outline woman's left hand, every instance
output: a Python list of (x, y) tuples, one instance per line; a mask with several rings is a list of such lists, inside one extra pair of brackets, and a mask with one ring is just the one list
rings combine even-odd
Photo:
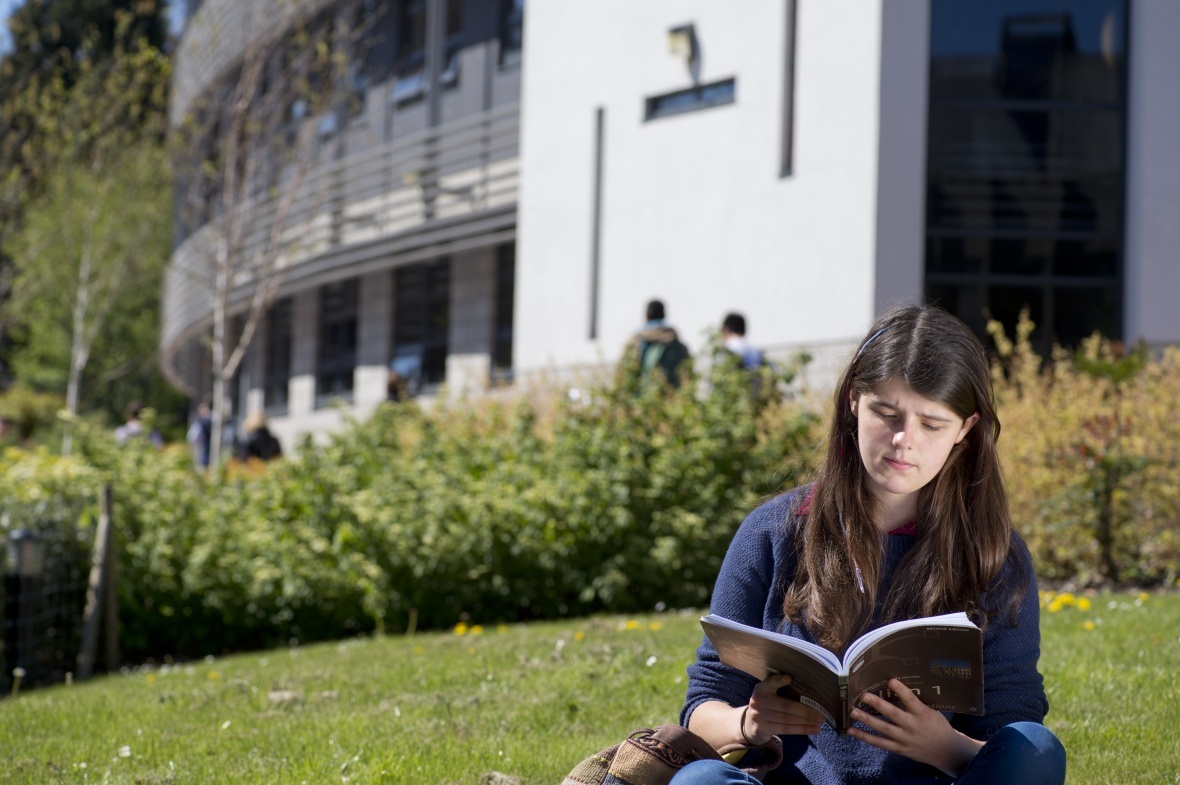
[(871, 729), (873, 733), (855, 727), (848, 729), (850, 735), (871, 745), (936, 767), (953, 777), (958, 776), (984, 744), (953, 729), (941, 713), (925, 705), (911, 690), (898, 680), (892, 678), (887, 685), (900, 700), (901, 705), (897, 706), (874, 694), (866, 693), (860, 698), (862, 702), (880, 714), (876, 717), (861, 709), (854, 709), (850, 717)]

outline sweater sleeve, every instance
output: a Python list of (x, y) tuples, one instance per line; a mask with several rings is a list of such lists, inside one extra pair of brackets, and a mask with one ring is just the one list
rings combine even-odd
[[(776, 582), (776, 552), (785, 545), (783, 534), (791, 497), (786, 495), (763, 504), (746, 518), (731, 542), (719, 573), (711, 599), (710, 612), (755, 627), (767, 627), (767, 619), (776, 611), (767, 607), (772, 587)], [(693, 710), (700, 704), (709, 701), (720, 701), (736, 707), (747, 702), (758, 681), (753, 677), (721, 663), (716, 652), (706, 636), (696, 652), (697, 660), (687, 669), (689, 682), (685, 704), (680, 715), (680, 723), (686, 727)]]
[(983, 716), (955, 715), (954, 726), (971, 737), (985, 740), (1005, 725), (1020, 721), (1042, 722), (1049, 708), (1042, 677), (1037, 668), (1040, 654), (1039, 597), (1031, 558), (1022, 541), (1014, 537), (1012, 560), (1004, 569), (1026, 577), (1023, 597), (1016, 610), (1014, 623), (1010, 613), (1000, 610), (990, 621), (984, 633), (983, 654), (985, 695)]

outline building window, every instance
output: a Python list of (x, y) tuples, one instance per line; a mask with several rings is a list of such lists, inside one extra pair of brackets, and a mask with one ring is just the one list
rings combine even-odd
[(397, 73), (404, 74), (420, 69), (424, 66), (427, 34), (427, 0), (404, 0), (399, 5), (397, 60)]
[(276, 414), (286, 414), (288, 406), (288, 385), (290, 378), (293, 335), (293, 299), (289, 297), (276, 301), (268, 313), (267, 320), (265, 379), (263, 385), (264, 406), (267, 411)]
[(320, 291), (320, 327), (319, 334), (316, 394), (317, 405), (323, 405), (336, 398), (351, 399), (356, 361), (358, 309), (358, 280), (354, 278), (323, 286)]
[(405, 379), (410, 393), (416, 394), (429, 387), (444, 382), (448, 349), (450, 282), (450, 259), (444, 258), (433, 262), (398, 267), (394, 272), (395, 301), (392, 369)]
[(1127, 41), (1125, 0), (1062, 0), (1037, 11), (1038, 3), (964, 3), (953, 0), (934, 0), (932, 7), (925, 278), (927, 297), (944, 305), (982, 333), (988, 315), (1003, 322), (1009, 331), (1024, 307), (1038, 327), (1031, 340), (1044, 357), (1054, 342), (1070, 347), (1095, 330), (1117, 339), (1121, 330)]
[(350, 55), (345, 76), (349, 94), (347, 98), (350, 118), (363, 114), (365, 109), (366, 93), (371, 86), (385, 82), (393, 75), (398, 43), (396, 22), (398, 18), (390, 2), (386, 0), (363, 0), (357, 10), (356, 29), (359, 34), (359, 39)]
[(511, 66), (518, 65), (522, 62), (523, 41), (524, 0), (500, 0), (499, 21), (499, 66)]
[[(424, 95), (431, 77), (426, 72), (426, 49), (428, 45), (427, 6), (431, 0), (405, 0), (399, 10), (396, 78), (391, 92), (394, 103), (401, 104), (420, 98)], [(443, 69), (439, 77), (440, 84), (445, 87), (454, 86), (458, 82), (459, 52), (463, 44), (463, 29), (462, 0), (445, 0), (445, 19)]]
[(644, 120), (650, 120), (735, 103), (736, 80), (731, 78), (705, 85), (700, 85), (674, 92), (645, 98)]
[(512, 377), (513, 355), (513, 331), (515, 268), (515, 243), (506, 243), (497, 248), (497, 279), (495, 321), (492, 355), (492, 381), (510, 381)]

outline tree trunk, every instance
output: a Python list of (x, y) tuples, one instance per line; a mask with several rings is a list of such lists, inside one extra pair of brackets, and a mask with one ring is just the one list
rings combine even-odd
[(214, 470), (219, 464), (222, 445), (222, 424), (224, 420), (225, 390), (225, 356), (230, 273), (230, 253), (227, 242), (223, 237), (219, 242), (219, 247), (215, 261), (213, 331), (211, 349), (212, 383), (212, 401), (209, 468)]
[[(72, 321), (72, 335), (66, 401), (66, 408), (71, 418), (77, 414), (81, 373), (85, 366), (87, 358), (85, 343), (85, 319), (89, 304), (89, 293), (91, 266), (88, 250), (83, 252), (79, 261), (78, 279)], [(65, 424), (62, 446), (62, 456), (69, 456), (72, 452), (73, 420)]]

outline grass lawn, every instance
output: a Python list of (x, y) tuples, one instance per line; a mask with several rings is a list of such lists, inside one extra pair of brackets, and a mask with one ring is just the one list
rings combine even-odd
[[(147, 669), (77, 685), (34, 691), (0, 701), (0, 782), (25, 783), (426, 783), (478, 785), (496, 771), (527, 785), (556, 785), (577, 761), (637, 728), (676, 720), (685, 689), (685, 669), (701, 636), (696, 611), (629, 618), (598, 618), (353, 641), (242, 655), (185, 665)], [(1060, 597), (1043, 615), (1043, 665), (1052, 707), (1047, 723), (1067, 745), (1070, 783), (1180, 784), (1180, 594), (1089, 596), (1087, 609)]]

